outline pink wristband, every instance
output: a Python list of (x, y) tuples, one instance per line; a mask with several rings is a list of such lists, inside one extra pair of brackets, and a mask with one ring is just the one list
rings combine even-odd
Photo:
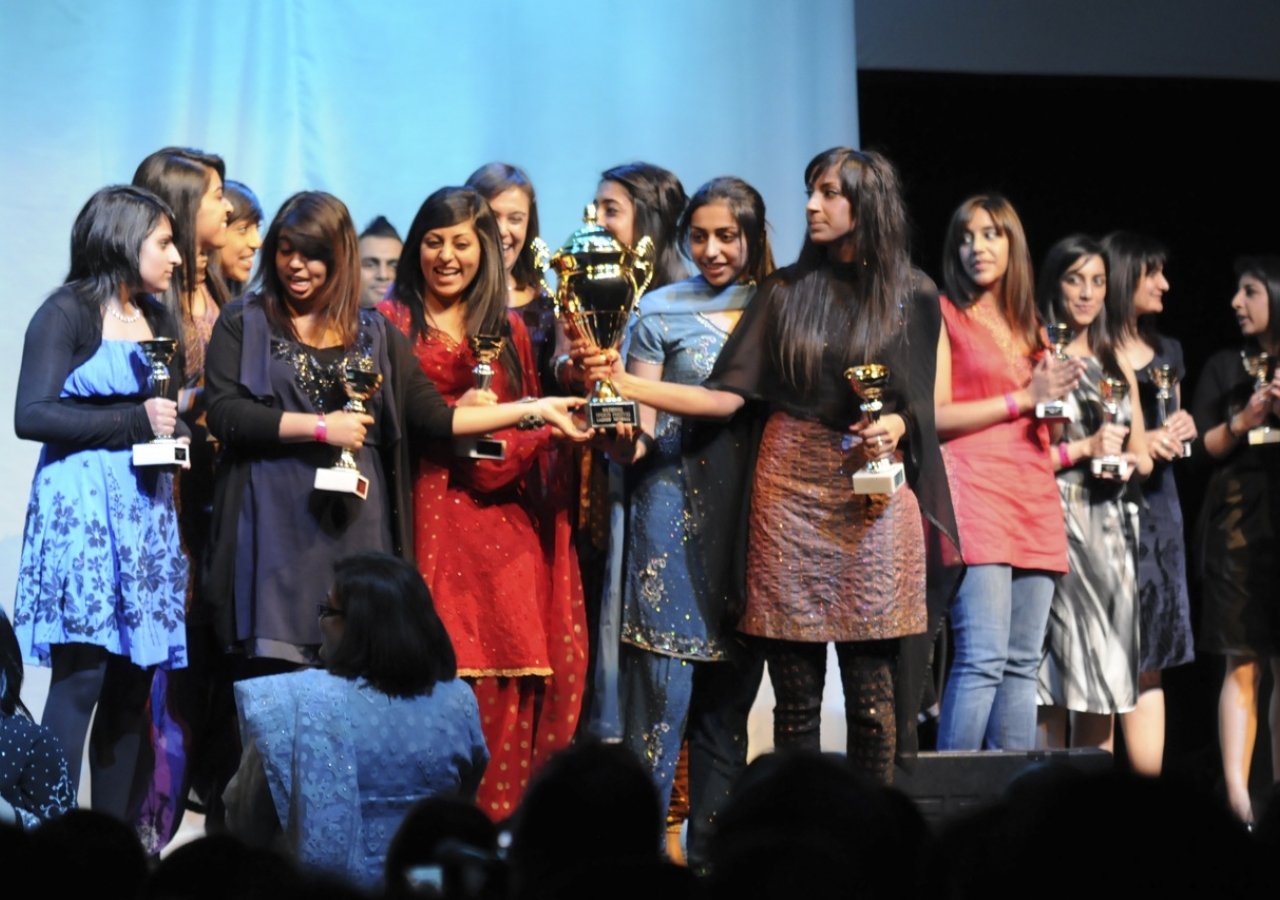
[(318, 415), (313, 434), (315, 442), (322, 443), (327, 443), (327, 426), (324, 413), (323, 412)]
[(1021, 414), (1019, 407), (1012, 393), (1005, 393), (1004, 398), (1006, 405), (1009, 420), (1017, 419)]
[(1057, 445), (1059, 458), (1062, 469), (1069, 469), (1073, 467), (1068, 444), (1064, 442)]

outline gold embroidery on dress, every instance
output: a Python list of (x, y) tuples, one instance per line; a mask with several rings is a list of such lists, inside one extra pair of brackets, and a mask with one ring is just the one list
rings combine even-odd
[(985, 328), (1002, 352), (1019, 385), (1024, 386), (1031, 381), (1032, 363), (1029, 355), (1020, 352), (1020, 348), (1016, 347), (1011, 330), (1001, 314), (996, 311), (992, 305), (979, 302), (974, 304), (963, 313), (972, 317), (973, 321)]

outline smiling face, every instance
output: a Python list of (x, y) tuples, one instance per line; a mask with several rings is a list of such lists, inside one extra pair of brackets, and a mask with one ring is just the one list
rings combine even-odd
[(528, 195), (520, 187), (512, 186), (496, 194), (487, 201), (494, 215), (501, 239), (503, 266), (506, 272), (511, 273), (525, 244), (528, 234), (530, 211), (530, 203)]
[(286, 232), (280, 235), (275, 262), (278, 277), (285, 292), (286, 299), (295, 304), (302, 304), (315, 299), (328, 280), (328, 267), (323, 260), (308, 257), (295, 247), (291, 236)]
[(172, 227), (167, 217), (162, 216), (158, 224), (147, 236), (139, 249), (139, 260), (138, 265), (143, 291), (153, 294), (161, 294), (169, 288), (175, 268), (181, 265), (181, 257), (173, 240)]
[(482, 260), (481, 246), (472, 220), (457, 225), (430, 230), (425, 235), (420, 248), (420, 259), (425, 281), (425, 293), (436, 300), (441, 306), (449, 306), (461, 298), (476, 276)]
[(1002, 281), (1008, 269), (1009, 257), (1009, 240), (1007, 235), (996, 226), (989, 212), (979, 207), (973, 214), (963, 232), (959, 252), (963, 268), (975, 285), (984, 290), (990, 289)]
[(1133, 298), (1135, 313), (1138, 316), (1163, 312), (1163, 296), (1169, 289), (1169, 284), (1163, 272), (1163, 266), (1158, 266), (1149, 272), (1144, 265), (1142, 274), (1135, 289)]
[(256, 253), (263, 243), (260, 231), (260, 223), (255, 219), (237, 221), (228, 226), (226, 243), (219, 252), (219, 260), (220, 268), (225, 277), (238, 282), (247, 282), (251, 274)]
[(1084, 329), (1094, 321), (1103, 307), (1106, 293), (1106, 265), (1099, 255), (1089, 255), (1076, 260), (1063, 275), (1060, 281), (1063, 308), (1067, 321), (1076, 330)]
[(618, 241), (629, 247), (634, 247), (636, 242), (635, 227), (635, 205), (628, 191), (620, 183), (610, 180), (605, 180), (600, 182), (595, 199), (597, 224), (609, 231)]
[(690, 254), (699, 271), (709, 284), (715, 287), (723, 287), (741, 280), (748, 262), (748, 255), (745, 237), (735, 217), (727, 204), (717, 201), (704, 204), (694, 211), (691, 217), (688, 237)]
[(1238, 284), (1238, 289), (1231, 302), (1243, 335), (1247, 337), (1261, 337), (1266, 335), (1269, 325), (1270, 303), (1266, 288), (1262, 281), (1252, 275), (1241, 275)]
[(197, 249), (204, 251), (220, 249), (227, 243), (227, 221), (233, 208), (229, 200), (224, 197), (224, 189), (222, 179), (215, 170), (209, 169), (207, 187), (196, 216), (196, 241)]
[(809, 238), (819, 244), (831, 244), (851, 236), (856, 224), (853, 217), (852, 205), (843, 192), (838, 167), (834, 165), (824, 171), (810, 186), (806, 211)]

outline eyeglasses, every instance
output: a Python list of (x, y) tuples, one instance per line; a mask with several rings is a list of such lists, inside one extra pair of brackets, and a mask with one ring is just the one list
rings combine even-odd
[(318, 617), (322, 619), (330, 617), (345, 617), (345, 611), (322, 602), (316, 604), (316, 610)]

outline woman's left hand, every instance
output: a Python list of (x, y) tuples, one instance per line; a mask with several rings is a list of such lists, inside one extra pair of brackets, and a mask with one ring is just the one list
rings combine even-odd
[(1189, 412), (1180, 408), (1169, 415), (1164, 427), (1172, 437), (1182, 442), (1194, 441), (1198, 434), (1195, 424), (1194, 419)]
[(1119, 477), (1119, 480), (1126, 482), (1132, 478), (1138, 467), (1138, 456), (1134, 453), (1126, 451), (1120, 454), (1120, 458), (1128, 464), (1125, 468), (1124, 475)]
[(578, 397), (544, 397), (531, 404), (531, 412), (539, 414), (557, 435), (580, 443), (589, 440), (593, 435), (592, 431), (582, 427), (572, 413), (585, 404), (585, 399)]
[(865, 447), (865, 453), (868, 463), (892, 458), (902, 437), (905, 433), (905, 422), (902, 417), (896, 414), (890, 414), (881, 417), (875, 424), (861, 421), (851, 426), (850, 431), (861, 439)]

